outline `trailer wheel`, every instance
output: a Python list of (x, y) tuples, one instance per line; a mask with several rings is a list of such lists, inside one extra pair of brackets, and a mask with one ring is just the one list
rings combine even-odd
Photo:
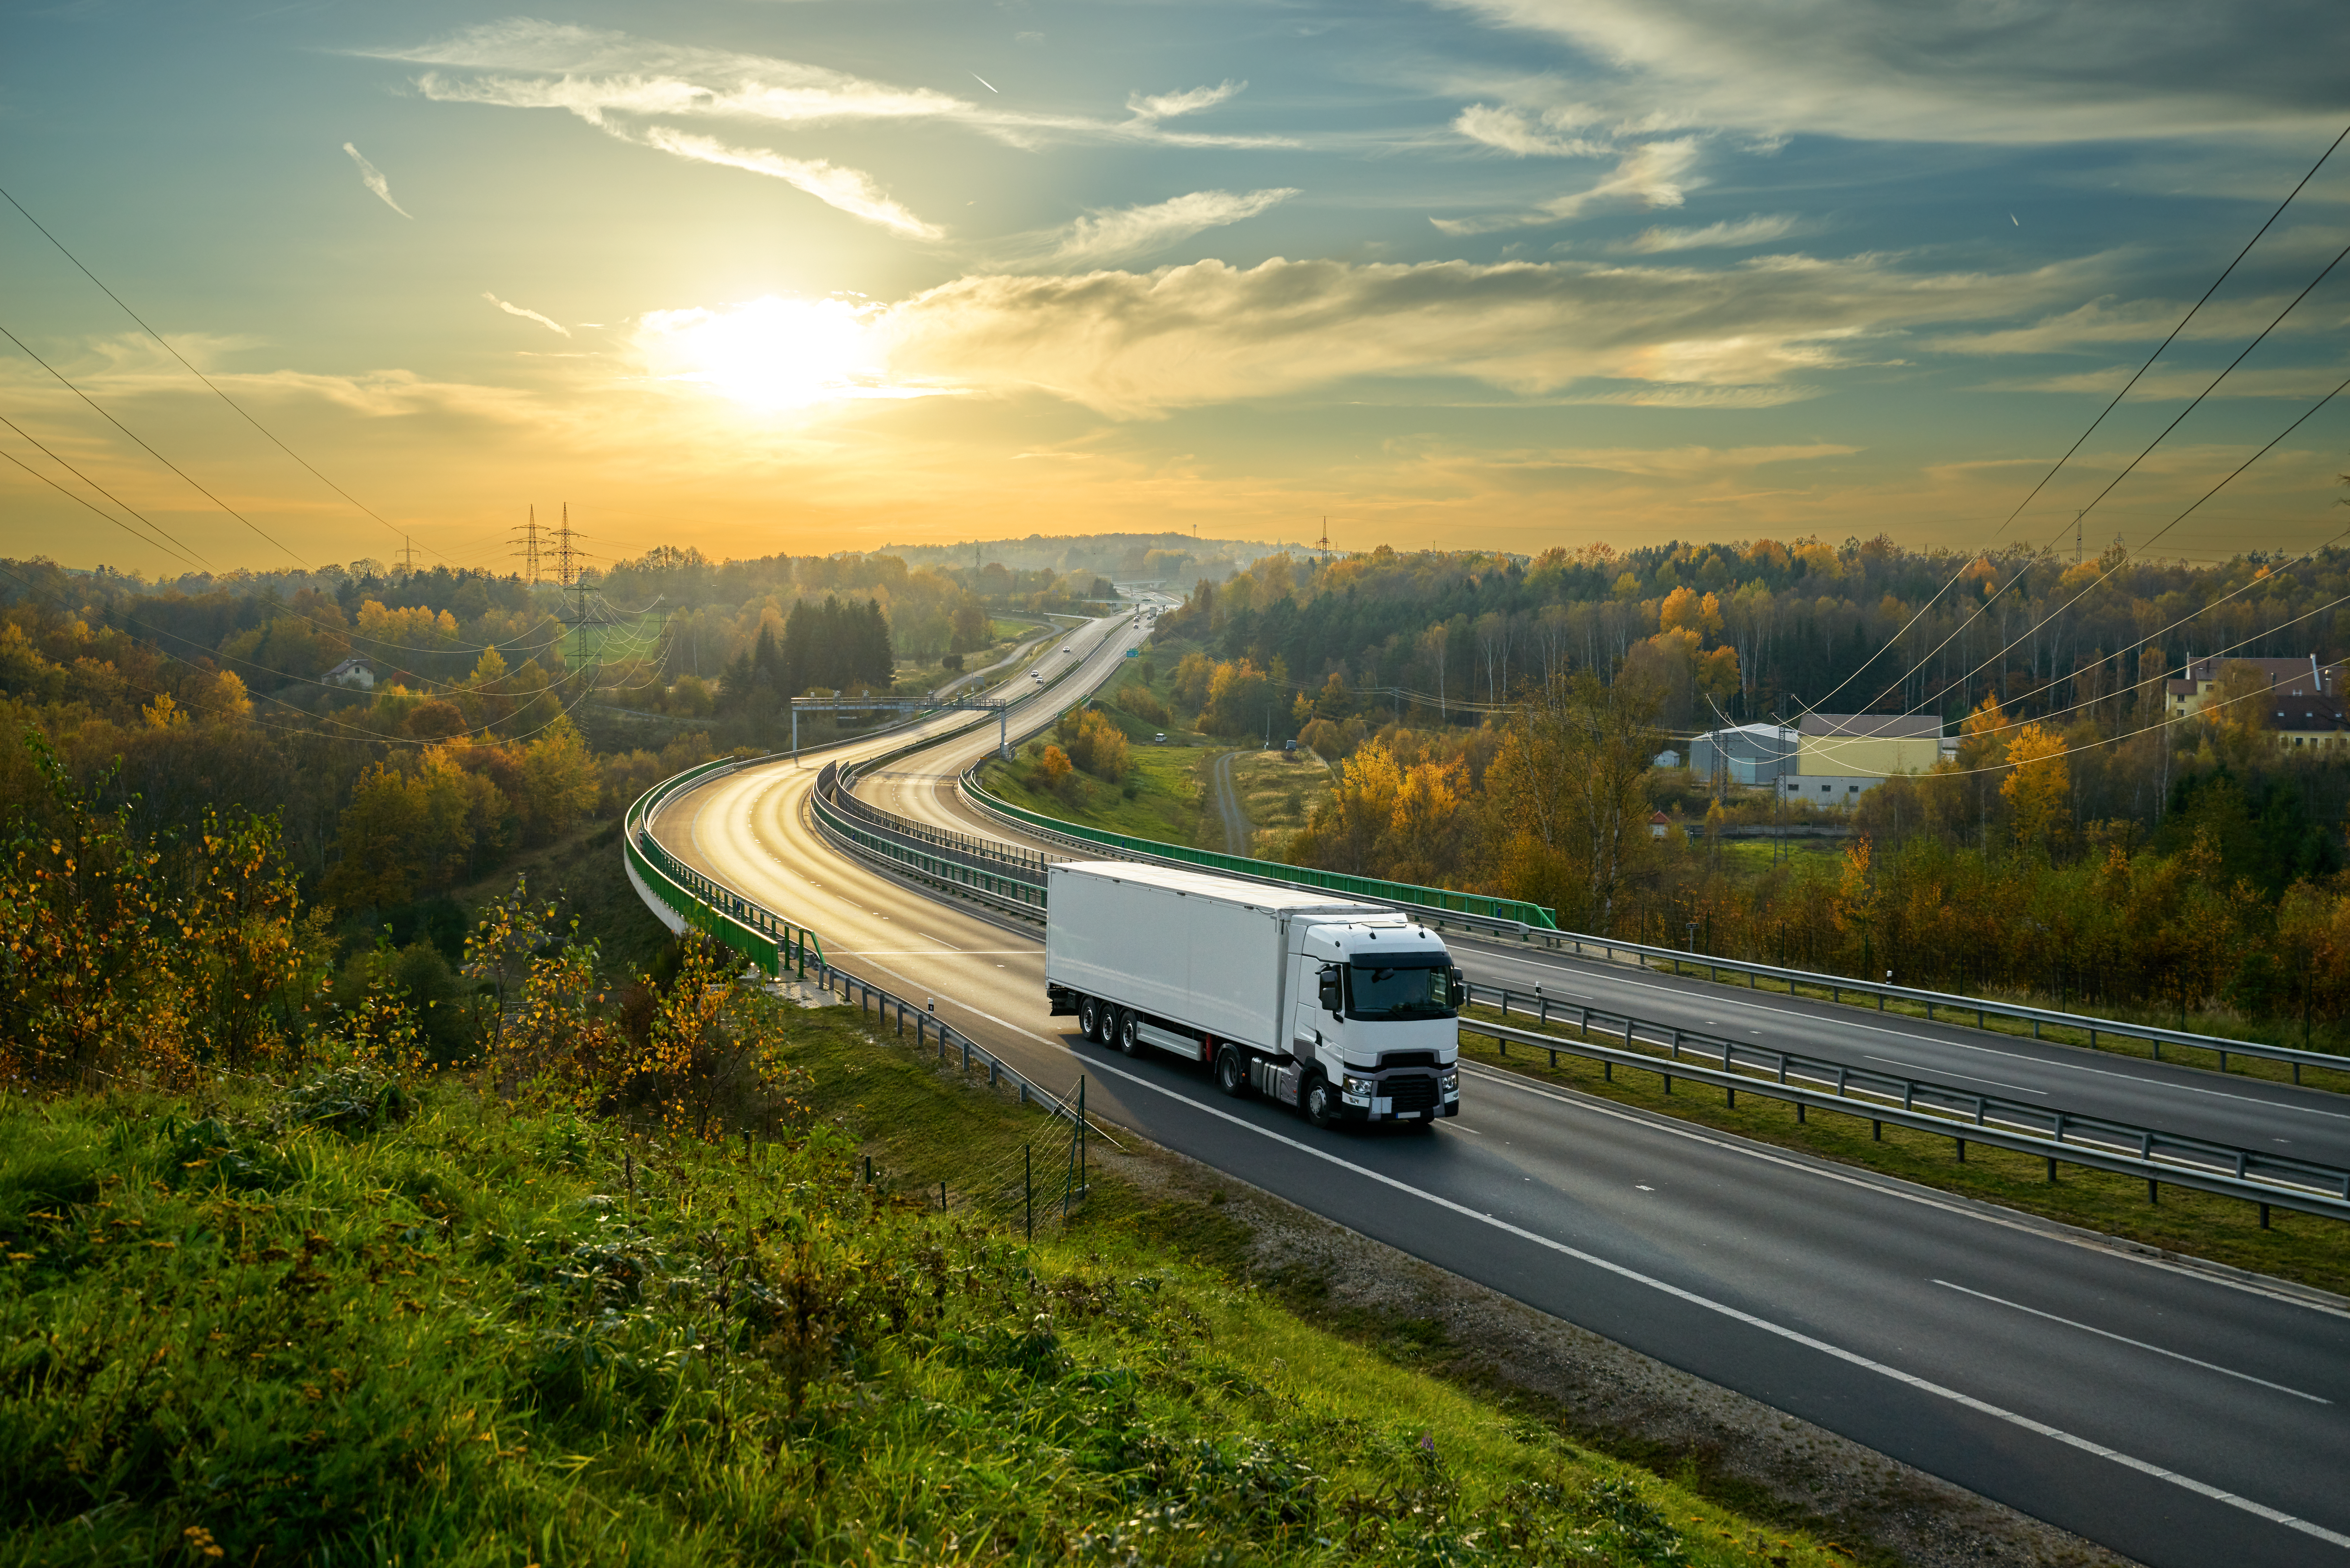
[(1078, 1019), (1082, 1033), (1087, 1041), (1097, 1044), (1103, 1042), (1103, 1004), (1090, 997), (1080, 997), (1077, 1009)]
[(1139, 1055), (1145, 1044), (1139, 1033), (1139, 1017), (1133, 1011), (1124, 1011), (1118, 1017), (1116, 1026), (1116, 1039), (1121, 1052), (1130, 1057)]
[(1337, 1121), (1336, 1098), (1326, 1079), (1317, 1075), (1309, 1081), (1300, 1100), (1307, 1119), (1316, 1127), (1328, 1127)]
[(1220, 1090), (1233, 1098), (1246, 1097), (1249, 1088), (1247, 1053), (1238, 1046), (1228, 1044), (1216, 1052), (1214, 1063), (1215, 1078)]

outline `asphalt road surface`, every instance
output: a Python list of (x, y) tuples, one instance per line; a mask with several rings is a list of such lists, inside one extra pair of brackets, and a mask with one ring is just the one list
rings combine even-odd
[[(2137, 1258), (1983, 1207), (1471, 1067), (1459, 1119), (1419, 1134), (1317, 1130), (1281, 1107), (1218, 1096), (1197, 1065), (1149, 1054), (1132, 1060), (1081, 1042), (1071, 1021), (1046, 1016), (1038, 934), (923, 893), (834, 850), (807, 820), (814, 761), (738, 772), (673, 803), (655, 826), (664, 844), (712, 876), (816, 929), (834, 963), (917, 1000), (934, 997), (941, 1014), (1038, 1082), (1065, 1085), (1085, 1072), (1093, 1113), (1404, 1251), (2152, 1564), (2350, 1563), (2350, 1494), (2341, 1467), (2350, 1449), (2350, 1314), (2251, 1282)], [(1946, 1061), (2085, 1099), (2087, 1070), (2058, 1048), (1990, 1060), (1959, 1054), (1988, 1037), (1876, 1020), (1626, 971), (1543, 960), (1544, 972), (1619, 989), (1818, 1045), (1823, 1034), (1926, 1066)], [(884, 805), (971, 828), (934, 784), (993, 743), (993, 727), (898, 764), (867, 794)], [(1042, 727), (1081, 687), (1107, 677), (1138, 629), (1102, 622), (1069, 637), (1069, 682), (1014, 714), (1014, 729)], [(2241, 1087), (2213, 1075), (2089, 1056), (2122, 1094), (2164, 1110), (2198, 1104), (2181, 1090)], [(2203, 1106), (2233, 1125), (2303, 1128), (2251, 1085), (2249, 1103)], [(1522, 957), (1461, 945), (1470, 965), (1530, 989)]]

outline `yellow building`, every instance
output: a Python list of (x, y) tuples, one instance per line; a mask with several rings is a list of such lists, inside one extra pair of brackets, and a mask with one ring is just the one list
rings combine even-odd
[(1798, 732), (1794, 774), (1779, 781), (1784, 798), (1804, 800), (1819, 805), (1846, 805), (1892, 774), (1929, 773), (1943, 753), (1940, 719), (1935, 715), (1813, 713), (1803, 716)]

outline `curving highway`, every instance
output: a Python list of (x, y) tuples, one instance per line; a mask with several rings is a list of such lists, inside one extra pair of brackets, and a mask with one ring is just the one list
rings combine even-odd
[[(1471, 1067), (1460, 1119), (1419, 1135), (1322, 1131), (1264, 1102), (1223, 1099), (1193, 1064), (1094, 1048), (1045, 1009), (1040, 935), (888, 877), (831, 847), (808, 820), (817, 759), (733, 773), (671, 803), (653, 830), (681, 859), (817, 931), (833, 963), (904, 994), (935, 998), (941, 1015), (1040, 1083), (1087, 1075), (1097, 1114), (1353, 1229), (2151, 1564), (2350, 1563), (2350, 1490), (2339, 1483), (2350, 1421), (2350, 1306), (2257, 1280), (2143, 1258), (2017, 1215)], [(1967, 1072), (2084, 1110), (2101, 1093), (2111, 1114), (2233, 1140), (2283, 1135), (2314, 1158), (2350, 1158), (2350, 1134), (2330, 1096), (1833, 1008), (1463, 941), (1454, 945), (1478, 978), (1587, 992), (1598, 1005), (1748, 1028), (1754, 1038), (1897, 1059), (1933, 1076)], [(994, 725), (899, 762), (860, 786), (877, 805), (962, 831), (1013, 836), (965, 815), (951, 778), (994, 744)], [(1078, 692), (1107, 680), (1142, 630), (1121, 617), (1069, 634), (1058, 689), (1031, 695), (1011, 718), (1014, 736), (1043, 727)], [(965, 721), (945, 718), (827, 754), (868, 757)]]

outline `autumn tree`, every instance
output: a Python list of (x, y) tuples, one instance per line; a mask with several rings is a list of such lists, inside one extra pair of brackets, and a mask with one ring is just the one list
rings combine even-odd
[(2009, 769), (2000, 784), (2000, 794), (2008, 806), (2017, 846), (2026, 853), (2053, 854), (2069, 812), (2070, 777), (2065, 743), (2062, 736), (2036, 722), (2023, 725), (2006, 744), (2003, 760)]

